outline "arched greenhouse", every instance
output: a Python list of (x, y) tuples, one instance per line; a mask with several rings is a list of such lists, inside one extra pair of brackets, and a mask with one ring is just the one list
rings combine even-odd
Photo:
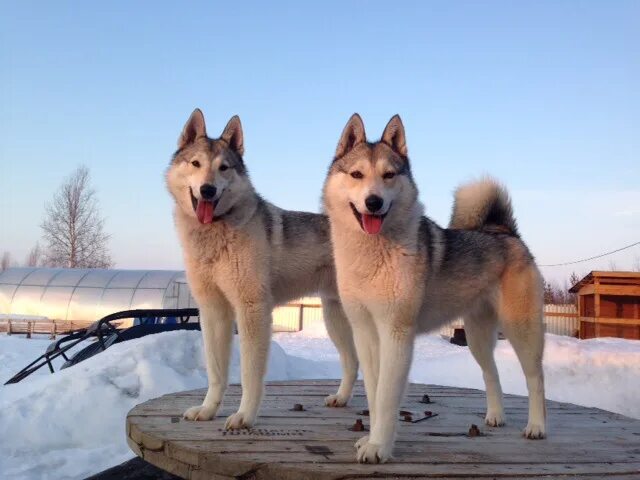
[(195, 307), (195, 303), (189, 292), (184, 273), (180, 271), (149, 270), (24, 268), (10, 268), (0, 273), (0, 314), (45, 317), (52, 320), (81, 321), (94, 321), (114, 312), (133, 309), (182, 308)]
[[(198, 307), (192, 297), (183, 271), (155, 270), (77, 269), (31, 268), (10, 268), (0, 273), (0, 321), (19, 320), (25, 317), (34, 317), (34, 321), (47, 319), (57, 322), (76, 322), (76, 328), (98, 320), (112, 313), (135, 309), (161, 309)], [(297, 331), (304, 328), (324, 330), (322, 312), (318, 298), (304, 298), (276, 308), (273, 313), (273, 331)]]

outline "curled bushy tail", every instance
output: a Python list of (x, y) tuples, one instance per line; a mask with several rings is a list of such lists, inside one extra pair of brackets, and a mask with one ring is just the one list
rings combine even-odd
[(449, 227), (455, 229), (475, 230), (496, 233), (505, 233), (515, 236), (519, 236), (516, 221), (513, 214), (510, 198), (505, 188), (498, 182), (491, 178), (487, 177), (461, 186), (456, 190), (453, 211)]

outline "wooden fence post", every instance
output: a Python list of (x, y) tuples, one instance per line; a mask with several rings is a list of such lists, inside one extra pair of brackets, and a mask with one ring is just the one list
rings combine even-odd
[(299, 322), (298, 331), (302, 331), (303, 327), (304, 310), (304, 306), (301, 302), (299, 308)]

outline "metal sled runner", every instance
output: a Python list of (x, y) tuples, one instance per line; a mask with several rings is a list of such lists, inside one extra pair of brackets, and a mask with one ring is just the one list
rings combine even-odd
[[(72, 366), (105, 350), (114, 344), (142, 337), (147, 335), (169, 331), (180, 330), (200, 330), (200, 322), (189, 322), (190, 317), (199, 317), (199, 311), (195, 308), (184, 308), (182, 309), (150, 309), (130, 310), (113, 313), (94, 323), (85, 329), (78, 330), (51, 343), (45, 353), (29, 364), (7, 381), (5, 385), (19, 382), (34, 372), (47, 365), (51, 373), (55, 371), (52, 361), (61, 356), (65, 359), (62, 369)], [(130, 318), (134, 319), (138, 323), (128, 328), (120, 329), (110, 322)], [(66, 353), (80, 343), (96, 336), (96, 341), (88, 345), (69, 357)]]

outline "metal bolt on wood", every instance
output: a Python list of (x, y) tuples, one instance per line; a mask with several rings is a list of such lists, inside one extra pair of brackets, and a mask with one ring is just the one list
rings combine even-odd
[(302, 404), (296, 403), (291, 410), (292, 411), (303, 411), (305, 410)]
[(473, 424), (472, 424), (468, 432), (468, 436), (471, 437), (476, 437), (481, 435), (481, 433), (477, 425)]
[(349, 430), (358, 432), (366, 430), (365, 429), (362, 419), (358, 419), (357, 418), (354, 424)]
[(419, 401), (422, 403), (427, 404), (433, 403), (430, 398), (428, 394), (425, 394), (421, 397), (423, 398)]

